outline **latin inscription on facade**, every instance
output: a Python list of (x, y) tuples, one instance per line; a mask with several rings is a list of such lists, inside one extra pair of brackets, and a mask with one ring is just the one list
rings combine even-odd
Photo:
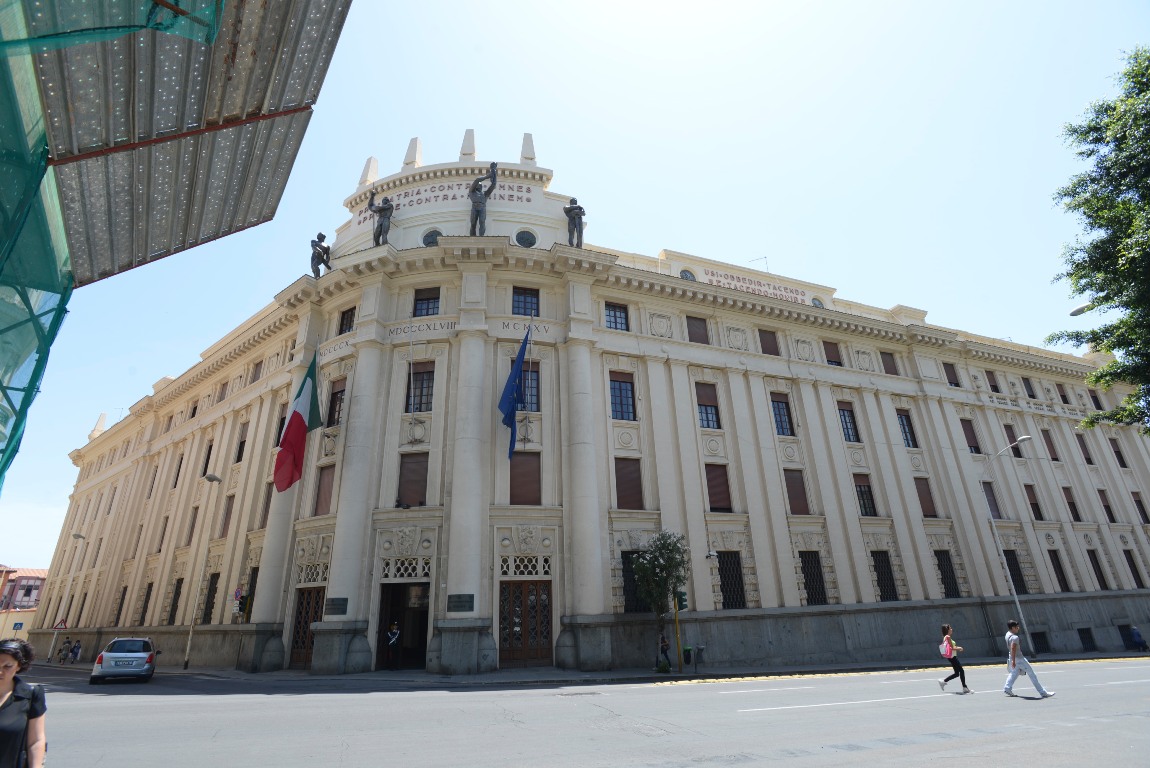
[(776, 299), (810, 305), (810, 301), (805, 290), (793, 288), (754, 278), (741, 276), (736, 274), (708, 269), (703, 269), (705, 283)]
[[(456, 203), (464, 205), (470, 210), (470, 202), (468, 192), (471, 182), (447, 182), (420, 186), (413, 189), (386, 193), (394, 205), (396, 211), (443, 203)], [(534, 194), (534, 185), (499, 182), (496, 191), (488, 198), (488, 202), (532, 203)], [(370, 214), (365, 204), (357, 213), (358, 217), (357, 224), (361, 224), (369, 220)]]
[(405, 336), (413, 333), (430, 332), (451, 331), (456, 329), (458, 324), (456, 321), (431, 321), (429, 322), (409, 323), (404, 325), (395, 327), (388, 330), (389, 337)]

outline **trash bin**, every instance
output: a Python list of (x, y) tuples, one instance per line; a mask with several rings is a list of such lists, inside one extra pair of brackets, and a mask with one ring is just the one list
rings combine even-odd
[(692, 654), (693, 648), (690, 646), (683, 646), (683, 663), (688, 665), (692, 663)]

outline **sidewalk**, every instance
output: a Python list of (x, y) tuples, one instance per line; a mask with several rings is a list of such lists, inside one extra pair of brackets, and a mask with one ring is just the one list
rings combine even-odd
[[(761, 667), (734, 667), (701, 665), (696, 669), (685, 665), (682, 672), (659, 673), (649, 669), (632, 668), (587, 672), (549, 667), (523, 667), (503, 669), (471, 675), (438, 675), (419, 670), (377, 671), (345, 675), (311, 675), (305, 670), (282, 670), (258, 674), (225, 668), (195, 667), (185, 670), (178, 666), (157, 668), (157, 676), (192, 675), (251, 681), (302, 680), (344, 681), (369, 680), (403, 683), (416, 687), (460, 687), (565, 686), (622, 683), (634, 684), (680, 682), (861, 673), (875, 673), (920, 670), (933, 674), (949, 671), (950, 667), (934, 659), (910, 662), (888, 662), (798, 666), (783, 668)], [(1124, 660), (1147, 660), (1146, 654), (1127, 653), (1047, 654), (1031, 659), (1036, 664), (1082, 661), (1106, 662)], [(91, 670), (91, 662), (62, 665), (42, 665), (46, 669), (71, 672), (86, 678)], [(1004, 665), (1004, 658), (964, 657), (963, 662), (966, 668)]]

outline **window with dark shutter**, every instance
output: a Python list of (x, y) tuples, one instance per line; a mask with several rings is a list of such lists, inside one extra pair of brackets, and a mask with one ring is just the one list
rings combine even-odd
[(964, 436), (967, 443), (969, 452), (973, 454), (981, 454), (982, 452), (976, 434), (973, 423), (970, 419), (961, 419), (960, 421)]
[(994, 393), (1001, 393), (1001, 390), (997, 380), (996, 374), (993, 371), (987, 370), (985, 372), (986, 378), (990, 391)]
[(1070, 404), (1070, 399), (1064, 386), (1062, 383), (1056, 383), (1056, 389), (1060, 398), (1060, 399), (1063, 404)]
[(884, 372), (895, 377), (900, 375), (896, 360), (893, 354), (889, 352), (880, 351), (880, 358)]
[(512, 457), (510, 467), (510, 505), (526, 505), (537, 506), (542, 504), (541, 497), (541, 454), (534, 452), (515, 452)]
[(1080, 433), (1076, 433), (1075, 436), (1084, 460), (1087, 465), (1093, 465), (1093, 461), (1084, 436)]
[(426, 505), (426, 496), (429, 453), (405, 453), (400, 455), (400, 468), (396, 507), (418, 507)]
[(1004, 424), (1004, 430), (1007, 438), (1008, 444), (1011, 448), (1012, 455), (1016, 458), (1023, 458), (1021, 446), (1016, 444), (1017, 442), (1017, 437), (1014, 429), (1011, 424)]
[(762, 354), (777, 356), (781, 355), (777, 334), (775, 331), (760, 329), (758, 332)]
[(1042, 429), (1041, 431), (1048, 453), (1050, 460), (1055, 462), (1059, 461), (1059, 457), (1055, 448), (1051, 432), (1047, 429)]
[(843, 367), (840, 344), (833, 342), (824, 340), (822, 343), (827, 364), (834, 366)]
[(809, 515), (810, 513), (802, 470), (785, 469), (784, 478), (791, 515)]
[(1132, 492), (1132, 499), (1134, 504), (1143, 524), (1150, 525), (1150, 514), (1144, 504), (1139, 492)]
[(1097, 551), (1093, 549), (1087, 549), (1087, 555), (1101, 590), (1110, 591), (1110, 586)]
[(687, 321), (688, 339), (690, 342), (702, 344), (710, 344), (708, 325), (706, 319), (697, 317), (687, 316), (686, 321)]
[(641, 469), (641, 460), (632, 458), (614, 458), (617, 504), (617, 509), (638, 510), (644, 509)]
[(1071, 487), (1064, 487), (1062, 488), (1065, 500), (1074, 522), (1082, 522), (1081, 516), (1076, 504)]
[(1096, 410), (1105, 410), (1101, 402), (1098, 394), (1096, 390), (1092, 389), (1088, 389), (1088, 393), (1093, 405)]
[(947, 362), (943, 363), (944, 370), (948, 384), (953, 387), (961, 387), (961, 382), (958, 376), (956, 368), (954, 364)]
[(1034, 520), (1039, 521), (1045, 520), (1037, 497), (1035, 486), (1030, 484), (1024, 484), (1024, 488), (1027, 499), (1031, 509)]
[(732, 508), (727, 469), (726, 465), (714, 464), (705, 465), (708, 493), (709, 512), (731, 512)]
[(1141, 572), (1136, 563), (1133, 550), (1125, 549), (1123, 553), (1133, 580), (1137, 589), (1145, 589), (1145, 584)]
[(992, 483), (988, 481), (984, 481), (982, 485), (984, 493), (991, 515), (995, 519), (1002, 519), (1002, 515), (996, 497)]
[(1112, 524), (1118, 523), (1117, 522), (1115, 515), (1110, 504), (1106, 490), (1102, 489), (1098, 489), (1098, 493), (1102, 507), (1106, 515), (1108, 521)]
[(1048, 551), (1048, 557), (1050, 561), (1053, 572), (1054, 571), (1060, 592), (1070, 592), (1072, 591), (1058, 551), (1053, 549)]
[(914, 481), (922, 512), (923, 517), (933, 518), (937, 518), (938, 514), (933, 499), (928, 478), (922, 477), (915, 477)]
[(1032, 383), (1030, 379), (1026, 377), (1021, 377), (1024, 388), (1028, 398), (1033, 399), (1038, 399)]
[(1120, 468), (1125, 469), (1129, 468), (1125, 459), (1119, 443), (1116, 438), (1109, 438), (1109, 442), (1111, 446), (1117, 462)]
[(334, 464), (320, 468), (317, 480), (317, 491), (313, 515), (317, 517), (329, 515), (331, 511), (331, 503), (335, 472)]

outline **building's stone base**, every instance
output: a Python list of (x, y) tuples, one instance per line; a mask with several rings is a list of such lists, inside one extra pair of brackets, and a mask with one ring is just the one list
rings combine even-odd
[(353, 674), (372, 670), (372, 660), (370, 646), (365, 635), (368, 625), (368, 621), (347, 621), (331, 622), (325, 621), (312, 623), (312, 629), (314, 640), (311, 663), (309, 670), (310, 674)]
[(555, 663), (556, 667), (586, 671), (599, 671), (612, 668), (612, 627), (614, 616), (587, 616), (585, 617), (562, 617), (561, 622), (563, 627), (557, 640), (555, 650)]
[(498, 669), (498, 652), (491, 631), (491, 619), (473, 619), (444, 619), (436, 621), (434, 635), (428, 649), (426, 671), (439, 674), (474, 674)]

